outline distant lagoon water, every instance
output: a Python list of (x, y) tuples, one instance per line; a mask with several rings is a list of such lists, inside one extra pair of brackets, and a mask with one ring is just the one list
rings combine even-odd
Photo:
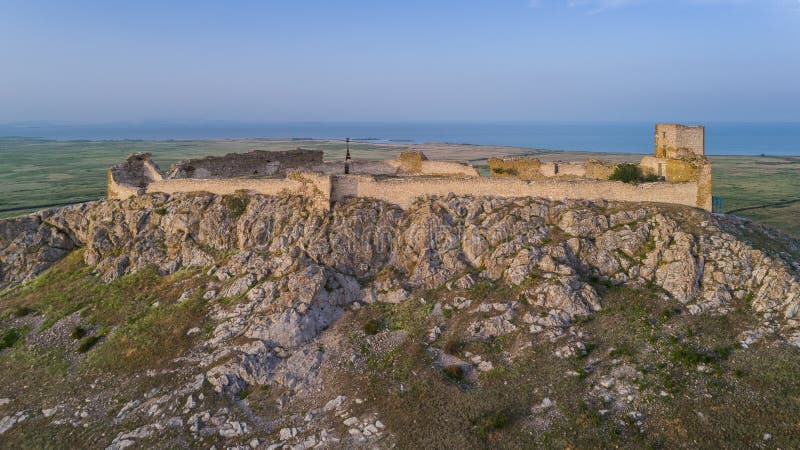
[[(277, 138), (350, 139), (377, 142), (402, 143), (423, 143), (427, 142), (509, 146), (555, 150), (576, 150), (598, 152), (649, 153), (652, 148), (654, 123), (650, 122), (509, 122), (487, 123), (380, 123), (376, 122), (260, 123), (225, 121), (187, 122), (156, 122), (93, 124), (66, 124), (46, 123), (0, 124), (0, 136), (9, 136), (61, 140), (178, 140), (256, 138)], [(800, 155), (800, 123), (761, 123), (707, 122), (706, 127), (706, 152), (713, 155)]]

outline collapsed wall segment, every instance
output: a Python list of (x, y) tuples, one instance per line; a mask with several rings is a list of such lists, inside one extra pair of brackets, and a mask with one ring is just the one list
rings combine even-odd
[(254, 176), (271, 176), (284, 174), (289, 170), (300, 169), (323, 163), (323, 150), (307, 150), (299, 148), (295, 150), (283, 151), (270, 151), (256, 150), (245, 153), (233, 153), (222, 156), (212, 156), (181, 161), (171, 166), (169, 173), (169, 178), (182, 178), (215, 179)]

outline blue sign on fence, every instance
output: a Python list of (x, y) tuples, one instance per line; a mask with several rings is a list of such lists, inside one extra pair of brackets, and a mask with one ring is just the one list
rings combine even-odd
[(723, 211), (723, 199), (722, 197), (712, 196), (712, 212), (715, 213), (722, 213)]

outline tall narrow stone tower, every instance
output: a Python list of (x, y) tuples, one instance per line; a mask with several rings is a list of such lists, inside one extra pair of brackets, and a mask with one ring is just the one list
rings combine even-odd
[(657, 124), (655, 128), (655, 141), (654, 156), (659, 158), (680, 159), (690, 159), (704, 156), (704, 126), (688, 126), (676, 124)]
[(704, 155), (704, 126), (688, 126), (676, 124), (657, 124), (655, 128), (654, 155), (643, 157), (639, 165), (647, 173), (654, 174), (669, 182), (677, 183), (686, 182), (693, 182), (698, 185), (696, 205), (710, 211), (712, 207), (711, 174), (711, 165)]

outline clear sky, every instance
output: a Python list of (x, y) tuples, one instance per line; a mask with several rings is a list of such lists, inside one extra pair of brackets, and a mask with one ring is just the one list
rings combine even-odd
[(0, 122), (45, 120), (114, 121), (163, 119), (277, 121), (442, 121), (566, 120), (585, 121), (669, 120), (684, 121), (800, 121), (800, 0), (403, 0), (161, 1), (0, 0)]

